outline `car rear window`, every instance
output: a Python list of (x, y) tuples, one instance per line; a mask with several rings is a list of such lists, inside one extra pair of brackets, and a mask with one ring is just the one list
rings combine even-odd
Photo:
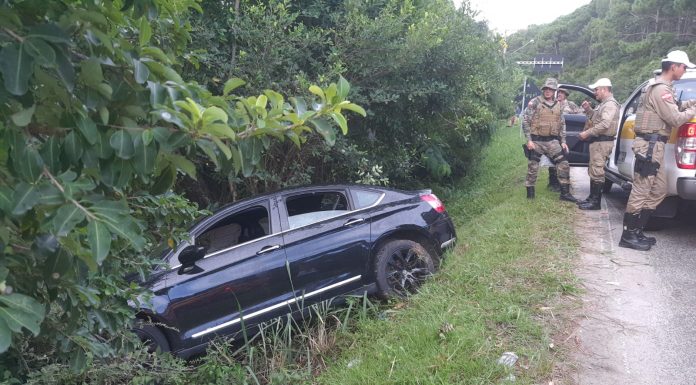
[(371, 206), (381, 197), (382, 193), (370, 190), (356, 189), (351, 188), (351, 194), (357, 210), (359, 209)]
[(676, 98), (683, 101), (687, 100), (696, 99), (696, 79), (685, 79), (674, 82)]
[(286, 199), (286, 206), (288, 214), (289, 228), (296, 228), (325, 219), (343, 214), (349, 210), (347, 198), (342, 192), (329, 191), (325, 192), (315, 192), (291, 196)]

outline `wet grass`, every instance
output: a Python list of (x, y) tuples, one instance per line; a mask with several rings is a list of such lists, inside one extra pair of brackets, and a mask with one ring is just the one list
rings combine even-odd
[[(457, 226), (458, 244), (445, 261), (441, 271), (421, 292), (404, 303), (395, 303), (384, 318), (362, 320), (354, 331), (341, 334), (336, 342), (339, 348), (321, 376), (311, 382), (323, 384), (488, 384), (499, 383), (513, 374), (517, 384), (537, 383), (552, 378), (554, 365), (559, 353), (549, 349), (552, 334), (562, 327), (553, 315), (564, 295), (576, 293), (576, 288), (569, 261), (575, 255), (577, 246), (572, 234), (572, 215), (575, 205), (558, 201), (558, 194), (545, 191), (546, 171), (541, 176), (535, 201), (527, 201), (523, 182), (527, 166), (520, 149), (521, 140), (516, 129), (500, 129), (471, 177), (460, 182), (457, 188), (445, 193), (442, 197)], [(506, 351), (514, 352), (521, 358), (512, 369), (497, 364), (498, 358)]]

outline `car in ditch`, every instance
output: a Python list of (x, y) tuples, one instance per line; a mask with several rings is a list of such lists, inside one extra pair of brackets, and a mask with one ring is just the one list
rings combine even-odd
[(255, 197), (226, 206), (189, 228), (190, 239), (163, 253), (163, 262), (143, 284), (154, 293), (147, 306), (138, 309), (135, 331), (150, 348), (172, 352), (184, 358), (204, 350), (207, 343), (217, 336), (234, 336), (243, 331), (252, 332), (260, 323), (289, 314), (299, 315), (314, 303), (349, 294), (373, 293), (383, 297), (401, 297), (414, 293), (437, 268), (445, 250), (454, 244), (456, 237), (454, 226), (443, 204), (430, 190), (407, 191), (364, 185), (329, 185), (288, 189)]

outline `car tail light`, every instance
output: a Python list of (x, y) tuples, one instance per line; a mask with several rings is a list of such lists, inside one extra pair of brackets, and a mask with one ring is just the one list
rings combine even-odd
[(691, 122), (683, 125), (679, 128), (675, 153), (677, 166), (682, 169), (696, 169), (696, 123)]
[(421, 195), (421, 200), (422, 200), (426, 202), (435, 209), (438, 213), (442, 213), (446, 210), (444, 204), (439, 200), (435, 194), (428, 194), (424, 195)]

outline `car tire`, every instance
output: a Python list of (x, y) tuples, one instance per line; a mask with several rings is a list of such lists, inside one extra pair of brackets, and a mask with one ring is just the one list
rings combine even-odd
[(603, 193), (610, 193), (612, 189), (613, 185), (613, 182), (609, 180), (605, 180), (604, 184), (602, 189)]
[(403, 298), (416, 293), (425, 280), (433, 274), (435, 270), (434, 260), (430, 253), (419, 243), (409, 240), (392, 240), (383, 245), (378, 251), (375, 258), (374, 271), (378, 296), (384, 299), (395, 298)]
[(170, 346), (166, 337), (159, 328), (151, 324), (149, 324), (143, 321), (139, 321), (134, 330), (135, 333), (147, 348), (147, 351), (152, 353), (156, 351), (163, 352), (170, 352)]

